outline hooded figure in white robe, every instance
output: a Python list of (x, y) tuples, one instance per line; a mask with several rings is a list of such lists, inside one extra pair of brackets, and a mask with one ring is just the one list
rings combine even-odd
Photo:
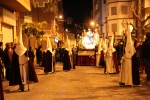
[(24, 84), (29, 84), (30, 81), (30, 83), (33, 82), (38, 82), (37, 76), (35, 72), (35, 69), (34, 69), (32, 61), (30, 61), (27, 53), (27, 48), (24, 47), (22, 40), (22, 27), (21, 25), (20, 31), (19, 40), (17, 44), (13, 53), (12, 60), (12, 66), (10, 78), (9, 85), (11, 86), (16, 85), (20, 85), (19, 91), (21, 88), (21, 91), (24, 91)]
[(112, 35), (110, 43), (106, 53), (106, 72), (109, 73), (119, 73), (118, 65), (117, 60), (116, 51), (113, 45), (114, 41), (114, 35)]
[(54, 65), (53, 62), (54, 58), (53, 58), (55, 54), (52, 50), (52, 46), (48, 35), (47, 33), (47, 40), (46, 49), (43, 54), (43, 60), (42, 64), (43, 62), (44, 71), (46, 74), (51, 73), (55, 72), (54, 71), (54, 67), (53, 69)]
[(121, 61), (121, 65), (120, 78), (119, 79), (120, 85), (133, 85), (132, 76), (132, 57), (136, 51), (135, 50), (134, 45), (132, 40), (130, 31), (128, 29), (127, 34), (127, 38), (125, 50), (125, 54), (123, 56)]

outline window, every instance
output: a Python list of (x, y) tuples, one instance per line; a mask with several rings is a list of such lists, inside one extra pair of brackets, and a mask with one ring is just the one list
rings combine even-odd
[(112, 32), (117, 32), (117, 23), (113, 24), (112, 25)]
[(111, 15), (117, 15), (117, 7), (111, 7)]
[(104, 0), (104, 4), (106, 4), (106, 0)]
[(128, 12), (127, 6), (121, 6), (121, 13), (123, 14), (127, 14)]

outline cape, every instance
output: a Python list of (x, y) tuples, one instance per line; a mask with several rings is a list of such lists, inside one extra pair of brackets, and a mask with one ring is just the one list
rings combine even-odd
[[(12, 67), (10, 73), (10, 77), (9, 86), (12, 86), (22, 84), (20, 70), (19, 60), (19, 56), (14, 52), (12, 58)], [(28, 63), (29, 70), (27, 71), (30, 72), (26, 75), (29, 75), (29, 83), (37, 83), (38, 81), (38, 80), (33, 64), (33, 62), (29, 60)]]
[(48, 50), (44, 53), (43, 54), (43, 60), (44, 58), (43, 63), (44, 71), (45, 73), (50, 72), (52, 72), (53, 63), (52, 60), (52, 53)]

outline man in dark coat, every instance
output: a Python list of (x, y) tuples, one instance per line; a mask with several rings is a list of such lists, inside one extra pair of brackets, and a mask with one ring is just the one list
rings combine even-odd
[(139, 71), (140, 65), (140, 55), (139, 54), (141, 46), (137, 41), (135, 41), (134, 46), (136, 51), (132, 57), (132, 76), (133, 84), (134, 86), (139, 85), (140, 85), (140, 75)]
[[(4, 94), (3, 89), (2, 80), (0, 76), (0, 100), (4, 100)], [(1, 72), (0, 75), (1, 77)]]
[(141, 50), (141, 57), (144, 61), (145, 69), (145, 71), (147, 75), (147, 82), (150, 83), (150, 32), (149, 32), (147, 33), (146, 34), (146, 40), (143, 42)]
[(4, 61), (4, 52), (2, 46), (3, 48), (3, 42), (0, 42), (0, 71), (2, 78), (3, 81), (4, 79), (4, 65), (3, 67), (4, 63), (3, 65)]
[(42, 49), (41, 51), (42, 47), (41, 44), (36, 50), (36, 52), (37, 64), (39, 64), (39, 67), (43, 67), (41, 66), (42, 64)]

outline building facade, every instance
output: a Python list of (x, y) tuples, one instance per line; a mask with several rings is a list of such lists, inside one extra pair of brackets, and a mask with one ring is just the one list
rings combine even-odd
[(111, 36), (114, 32), (115, 34), (116, 35), (123, 35), (123, 29), (124, 31), (122, 24), (123, 21), (127, 21), (133, 23), (133, 14), (131, 10), (130, 11), (131, 0), (92, 0), (95, 2), (93, 6), (93, 8), (98, 9), (93, 12), (94, 14), (93, 18), (95, 19), (96, 23), (98, 23), (100, 27), (101, 33), (102, 34), (106, 36), (104, 37)]
[(2, 41), (4, 45), (5, 48), (5, 43), (10, 42), (15, 42), (16, 44), (17, 40), (17, 35), (18, 37), (17, 31), (18, 33), (17, 27), (17, 23), (16, 23), (18, 19), (18, 16), (16, 15), (17, 13), (15, 12), (24, 12), (31, 11), (30, 2), (30, 0), (18, 0), (20, 1), (16, 0), (1, 0), (0, 3), (0, 30), (1, 28), (0, 33), (0, 41)]
[[(137, 17), (136, 17), (131, 9), (131, 5), (133, 5), (133, 0), (93, 0), (93, 18), (99, 26), (100, 28), (100, 34), (104, 35), (106, 37), (111, 36), (113, 32), (117, 36), (122, 36), (123, 34), (124, 29), (122, 25), (122, 23), (128, 21), (126, 22), (131, 22), (134, 26), (136, 29), (138, 26)], [(150, 1), (148, 0), (140, 0), (141, 4), (139, 6), (139, 0), (134, 0), (134, 4), (133, 8), (135, 12), (136, 11), (138, 10), (136, 9), (141, 8), (141, 12), (142, 20), (146, 19), (150, 14), (149, 15), (150, 7)], [(150, 31), (149, 25), (145, 31)], [(148, 19), (145, 24), (146, 24), (150, 23), (150, 22)], [(138, 14), (137, 12), (135, 13)]]
[[(58, 20), (58, 16), (63, 13), (62, 5), (62, 1), (60, 0), (53, 0), (54, 5), (55, 3), (56, 9), (55, 7), (56, 11), (55, 12), (53, 11), (44, 12), (43, 9), (45, 7), (45, 3), (47, 3), (50, 1), (48, 0), (46, 1), (48, 2), (42, 2), (38, 0), (33, 0), (33, 3), (37, 3), (38, 6), (37, 7), (33, 7), (30, 0), (1, 0), (0, 3), (0, 25), (1, 29), (0, 34), (0, 41), (3, 41), (4, 43), (11, 42), (17, 43), (17, 38), (19, 34), (20, 30), (20, 24), (22, 24), (25, 22), (32, 22), (36, 23), (44, 21), (48, 22), (47, 23), (47, 25), (44, 31), (49, 34), (52, 43), (54, 47), (57, 47), (57, 44), (55, 40), (54, 42), (54, 38), (57, 37), (61, 42), (63, 39), (63, 26), (62, 22)], [(44, 45), (46, 41), (44, 40), (45, 36), (44, 34), (42, 41), (43, 40), (45, 41), (39, 42), (37, 41), (35, 37), (30, 37), (30, 44), (33, 48), (37, 48), (37, 45), (42, 44), (44, 48), (46, 46)], [(27, 37), (25, 36), (23, 36), (23, 41), (25, 46), (27, 46)], [(36, 40), (38, 44), (34, 44)]]

